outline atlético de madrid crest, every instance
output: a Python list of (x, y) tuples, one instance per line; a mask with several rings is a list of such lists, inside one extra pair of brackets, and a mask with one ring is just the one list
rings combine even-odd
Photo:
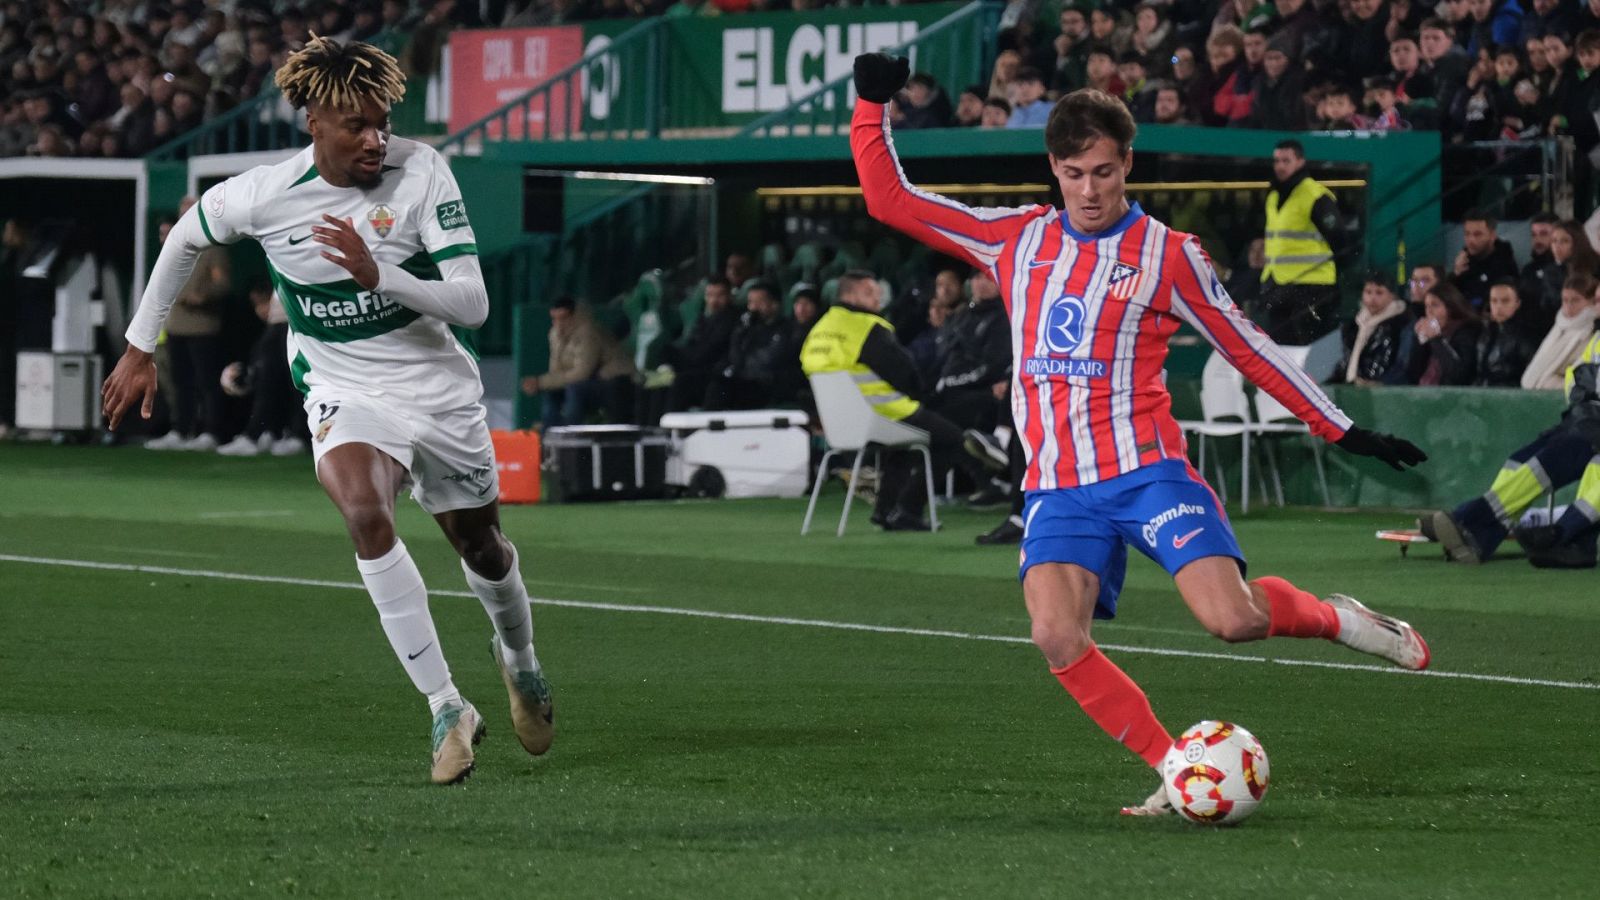
[(386, 238), (395, 224), (395, 213), (388, 207), (380, 204), (370, 211), (367, 218), (379, 238)]

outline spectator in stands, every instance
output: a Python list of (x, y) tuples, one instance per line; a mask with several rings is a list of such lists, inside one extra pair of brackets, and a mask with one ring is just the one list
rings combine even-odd
[(1278, 27), (1276, 35), (1284, 37), (1288, 42), (1288, 53), (1291, 59), (1301, 60), (1308, 47), (1317, 43), (1324, 29), (1315, 5), (1307, 0), (1274, 0), (1274, 8), (1278, 14)]
[[(919, 72), (911, 76), (902, 95), (904, 99), (904, 119), (898, 127), (913, 129), (948, 127), (951, 123), (952, 111), (949, 99), (931, 75)], [(900, 105), (900, 98), (896, 98), (896, 104)]]
[(988, 99), (1005, 99), (1010, 103), (1011, 84), (1022, 63), (1021, 55), (1016, 50), (1003, 50), (996, 56), (988, 92)]
[(1525, 41), (1552, 33), (1577, 34), (1573, 26), (1576, 20), (1569, 9), (1565, 8), (1561, 0), (1522, 0), (1521, 5), (1524, 11), (1521, 17), (1519, 33), (1520, 39)]
[(1487, 303), (1489, 286), (1503, 280), (1514, 280), (1519, 271), (1511, 245), (1496, 235), (1497, 220), (1486, 212), (1479, 211), (1468, 214), (1463, 223), (1463, 249), (1457, 253), (1453, 268), (1452, 281), (1473, 309), (1480, 309)]
[(1102, 3), (1091, 10), (1089, 21), (1091, 38), (1098, 44), (1110, 48), (1113, 58), (1130, 48), (1131, 30), (1122, 21), (1116, 7), (1106, 3)]
[(1266, 333), (1281, 344), (1304, 345), (1335, 327), (1338, 303), (1336, 252), (1347, 243), (1342, 217), (1332, 192), (1309, 175), (1303, 147), (1297, 140), (1280, 141), (1273, 153), (1273, 177), (1267, 197), (1265, 247), (1266, 259), (1262, 277), (1262, 316)]
[[(1009, 423), (1010, 413), (1000, 402), (1010, 381), (1011, 341), (1009, 321), (996, 284), (989, 272), (979, 269), (968, 280), (970, 302), (963, 305), (958, 302), (941, 338), (942, 360), (933, 385), (933, 408), (960, 427), (984, 434), (992, 433), (1002, 421)], [(1004, 500), (1009, 494), (1009, 486), (996, 481), (973, 457), (959, 460), (978, 493), (991, 493)], [(1009, 461), (1002, 453), (990, 468), (995, 471), (1005, 468)], [(989, 443), (998, 448), (997, 440)]]
[(1372, 76), (1366, 80), (1365, 87), (1364, 103), (1371, 115), (1357, 119), (1362, 128), (1376, 131), (1409, 130), (1409, 123), (1402, 117), (1398, 107), (1399, 103), (1394, 83), (1388, 76)]
[(1356, 130), (1362, 126), (1357, 116), (1357, 110), (1351, 90), (1342, 85), (1334, 84), (1325, 87), (1318, 103), (1318, 130), (1333, 131)]
[(1189, 125), (1193, 124), (1186, 107), (1182, 90), (1170, 82), (1156, 82), (1149, 94), (1154, 98), (1148, 111), (1150, 116), (1148, 122), (1165, 125)]
[(1130, 50), (1123, 54), (1118, 65), (1118, 77), (1125, 86), (1121, 98), (1134, 117), (1136, 122), (1152, 121), (1154, 112), (1154, 92), (1151, 84), (1146, 77), (1146, 59), (1136, 51)]
[(1390, 68), (1386, 31), (1390, 18), (1382, 0), (1350, 0), (1347, 15), (1343, 22), (1333, 28), (1326, 48), (1338, 62), (1337, 68), (1343, 71), (1347, 80), (1357, 83), (1374, 76), (1386, 74)]
[(1086, 80), (1085, 86), (1096, 89), (1115, 96), (1120, 95), (1123, 90), (1123, 86), (1116, 73), (1116, 59), (1113, 51), (1109, 46), (1097, 44), (1090, 48), (1087, 55)]
[(990, 97), (985, 102), (980, 127), (984, 129), (992, 129), (1005, 128), (1011, 114), (1011, 106), (1004, 98)]
[(1541, 211), (1533, 216), (1529, 223), (1529, 237), (1530, 257), (1519, 273), (1519, 296), (1523, 299), (1522, 317), (1536, 333), (1542, 333), (1549, 328), (1561, 304), (1561, 285), (1565, 278), (1565, 260), (1557, 262), (1551, 249), (1552, 237), (1560, 220), (1555, 214)]
[(799, 346), (792, 344), (793, 328), (783, 317), (777, 289), (769, 282), (757, 281), (747, 289), (745, 311), (731, 335), (728, 352), (720, 370), (713, 378), (706, 394), (704, 408), (710, 410), (747, 409), (767, 408), (787, 403), (794, 398), (798, 373), (795, 367)]
[[(843, 371), (853, 373), (856, 386), (880, 416), (926, 431), (936, 468), (948, 466), (967, 441), (960, 428), (918, 401), (923, 389), (910, 356), (894, 337), (893, 328), (881, 316), (881, 285), (871, 272), (852, 270), (839, 277), (838, 301), (816, 324), (801, 351), (802, 368), (807, 376)], [(873, 522), (886, 530), (931, 530), (923, 514), (926, 505), (925, 473), (919, 455), (908, 451), (884, 452)]]
[(1130, 51), (1139, 55), (1146, 61), (1147, 73), (1150, 77), (1164, 77), (1172, 72), (1170, 58), (1177, 43), (1176, 31), (1168, 16), (1168, 6), (1154, 0), (1146, 0), (1136, 7), (1134, 27), (1130, 40)]
[(540, 397), (542, 404), (541, 424), (544, 429), (583, 424), (590, 413), (603, 408), (611, 420), (623, 419), (625, 410), (631, 410), (631, 390), (635, 368), (626, 351), (614, 336), (597, 325), (587, 312), (578, 309), (572, 296), (562, 296), (551, 305), (550, 314), (552, 323), (548, 338), (550, 367), (548, 372), (523, 378), (522, 389), (526, 395)]
[(1529, 140), (1543, 137), (1547, 126), (1546, 106), (1537, 87), (1531, 78), (1521, 77), (1516, 82), (1511, 92), (1511, 104), (1502, 112), (1503, 138)]
[(1054, 61), (1051, 88), (1056, 94), (1065, 94), (1082, 87), (1087, 83), (1087, 52), (1093, 42), (1090, 36), (1087, 17), (1083, 8), (1074, 4), (1063, 5), (1059, 14), (1059, 33), (1053, 40), (1051, 46), (1054, 52)]
[(1464, 84), (1456, 91), (1448, 112), (1449, 131), (1462, 141), (1485, 141), (1497, 139), (1501, 128), (1501, 113), (1493, 59), (1486, 49), (1467, 72)]
[[(212, 451), (219, 446), (223, 399), (220, 378), (224, 363), (221, 335), (223, 306), (233, 292), (231, 265), (227, 250), (217, 245), (202, 252), (185, 287), (179, 292), (165, 323), (166, 347), (175, 391), (171, 401), (173, 430), (145, 444), (148, 449)], [(179, 206), (179, 218), (196, 202), (187, 196)]]
[(1385, 29), (1385, 38), (1391, 43), (1403, 34), (1409, 33), (1414, 35), (1421, 24), (1431, 12), (1431, 8), (1426, 6), (1419, 0), (1388, 0), (1388, 23)]
[(1416, 34), (1407, 31), (1397, 34), (1389, 44), (1390, 76), (1394, 81), (1396, 93), (1400, 101), (1407, 106), (1437, 106), (1436, 87), (1431, 77), (1422, 70), (1422, 58)]
[(926, 326), (905, 346), (915, 365), (922, 384), (932, 384), (936, 382), (944, 359), (944, 337), (948, 321), (955, 311), (956, 304), (941, 297), (939, 285), (947, 276), (956, 280), (958, 293), (960, 283), (959, 276), (952, 271), (941, 271), (936, 278), (935, 295), (927, 305)]
[(1581, 226), (1573, 220), (1563, 220), (1555, 225), (1551, 233), (1551, 252), (1553, 261), (1562, 267), (1563, 279), (1578, 274), (1600, 277), (1600, 259)]
[[(1571, 134), (1578, 158), (1590, 164), (1573, 166), (1574, 198), (1579, 209), (1587, 209), (1593, 203), (1596, 183), (1593, 168), (1600, 145), (1600, 130), (1595, 117), (1600, 108), (1600, 79), (1594, 76), (1600, 69), (1600, 32), (1591, 31), (1580, 34), (1575, 46), (1575, 59), (1566, 61), (1569, 76), (1563, 76), (1564, 86), (1553, 83), (1546, 89), (1553, 133)], [(1549, 34), (1544, 38), (1548, 57), (1551, 47), (1562, 43), (1559, 34)]]
[(1478, 341), (1474, 385), (1492, 387), (1518, 387), (1524, 372), (1538, 347), (1540, 336), (1528, 330), (1517, 318), (1521, 303), (1516, 284), (1509, 279), (1491, 285), (1488, 308), (1489, 314)]
[(1426, 386), (1469, 385), (1476, 376), (1477, 341), (1481, 328), (1477, 317), (1460, 292), (1452, 283), (1440, 283), (1425, 296), (1425, 315), (1412, 326), (1416, 344), (1408, 363), (1407, 375), (1410, 383)]
[(746, 290), (755, 282), (759, 274), (753, 258), (747, 253), (736, 251), (727, 256), (724, 267), (724, 275), (732, 289), (734, 298), (742, 299)]
[(1524, 389), (1541, 390), (1562, 389), (1567, 369), (1574, 364), (1593, 335), (1596, 321), (1596, 307), (1600, 297), (1596, 297), (1597, 280), (1587, 275), (1577, 274), (1567, 278), (1561, 293), (1562, 305), (1551, 326), (1524, 371), (1520, 383)]
[(663, 362), (674, 370), (669, 397), (669, 408), (674, 411), (687, 410), (704, 397), (717, 363), (726, 356), (733, 331), (739, 320), (738, 311), (732, 307), (732, 286), (727, 275), (715, 274), (709, 278), (704, 289), (704, 304), (701, 317), (693, 323), (683, 340), (663, 348)]
[(1355, 317), (1340, 328), (1344, 356), (1329, 382), (1366, 386), (1406, 384), (1408, 341), (1404, 338), (1411, 323), (1405, 302), (1398, 297), (1391, 280), (1376, 271), (1366, 275), (1360, 308)]
[(1221, 126), (1249, 114), (1249, 80), (1243, 64), (1243, 36), (1239, 29), (1230, 25), (1214, 31), (1205, 43), (1208, 67), (1204, 79), (1197, 78), (1190, 105), (1203, 125)]
[(820, 294), (814, 286), (802, 283), (793, 288), (792, 312), (793, 334), (791, 341), (797, 352), (812, 328), (823, 312)]
[(271, 284), (262, 282), (250, 288), (249, 295), (253, 310), (266, 326), (251, 351), (248, 361), (229, 363), (223, 370), (220, 383), (225, 393), (234, 397), (251, 396), (251, 410), (245, 429), (231, 441), (216, 448), (220, 455), (250, 457), (267, 451), (276, 456), (288, 456), (304, 452), (307, 444), (293, 433), (298, 394), (294, 388), (286, 351), (288, 330), (287, 316), (282, 304), (276, 301)]
[(953, 126), (958, 127), (975, 127), (981, 124), (984, 106), (984, 88), (976, 85), (967, 87), (960, 95), (955, 112)]
[(1307, 118), (1304, 97), (1304, 69), (1290, 65), (1292, 41), (1286, 34), (1280, 33), (1269, 40), (1263, 52), (1261, 76), (1254, 81), (1251, 117), (1248, 124), (1252, 127), (1269, 130), (1304, 130)]
[(1043, 128), (1054, 106), (1045, 96), (1046, 90), (1042, 75), (1032, 67), (1018, 70), (1012, 85), (1012, 111), (1007, 123), (1007, 128)]
[(1408, 286), (1407, 299), (1412, 317), (1418, 318), (1424, 315), (1424, 298), (1434, 287), (1444, 279), (1444, 267), (1436, 263), (1423, 263), (1413, 267)]
[(1453, 41), (1454, 30), (1448, 22), (1439, 18), (1428, 18), (1423, 20), (1418, 32), (1418, 46), (1421, 59), (1419, 72), (1433, 80), (1435, 100), (1442, 112), (1447, 112), (1456, 94), (1463, 85), (1474, 59)]

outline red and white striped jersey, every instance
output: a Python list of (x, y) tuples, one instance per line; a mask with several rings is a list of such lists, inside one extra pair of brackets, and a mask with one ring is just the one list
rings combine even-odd
[(894, 153), (884, 105), (857, 100), (850, 141), (870, 215), (939, 250), (990, 271), (1000, 287), (1011, 322), (1013, 362), (1012, 413), (1028, 457), (1026, 490), (1055, 489), (1097, 483), (1161, 460), (1186, 458), (1184, 437), (1172, 415), (1163, 372), (1170, 338), (1186, 321), (1250, 381), (1273, 396), (1327, 441), (1340, 439), (1352, 423), (1303, 370), (1238, 310), (1226, 293), (1199, 241), (1144, 214), (1136, 204), (1114, 226), (1096, 234), (1080, 234), (1052, 207), (974, 208), (910, 185)]

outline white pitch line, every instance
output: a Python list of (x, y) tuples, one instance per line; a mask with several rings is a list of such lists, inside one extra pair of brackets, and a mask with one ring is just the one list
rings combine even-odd
[[(1032, 644), (1029, 637), (937, 629), (905, 627), (671, 607), (540, 598), (531, 598), (534, 604), (579, 609), (678, 616), (884, 634), (890, 634), (1015, 644)], [(1099, 644), (1102, 649), (1127, 653), (1307, 667), (1406, 676), (1443, 678), (1493, 683), (1592, 691), (1600, 691), (1600, 683), (1435, 670), (1413, 671), (1378, 665), (1253, 656), (1243, 654), (1115, 644)], [(365, 591), (361, 583), (157, 566), (0, 554), (0, 561), (74, 568), (143, 573)], [(470, 591), (429, 590), (430, 595), (476, 598)]]

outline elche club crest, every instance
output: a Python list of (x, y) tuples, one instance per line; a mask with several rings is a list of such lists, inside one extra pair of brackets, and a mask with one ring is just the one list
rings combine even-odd
[(371, 210), (367, 216), (367, 220), (380, 239), (386, 238), (393, 228), (396, 220), (394, 211), (385, 205), (380, 204)]

